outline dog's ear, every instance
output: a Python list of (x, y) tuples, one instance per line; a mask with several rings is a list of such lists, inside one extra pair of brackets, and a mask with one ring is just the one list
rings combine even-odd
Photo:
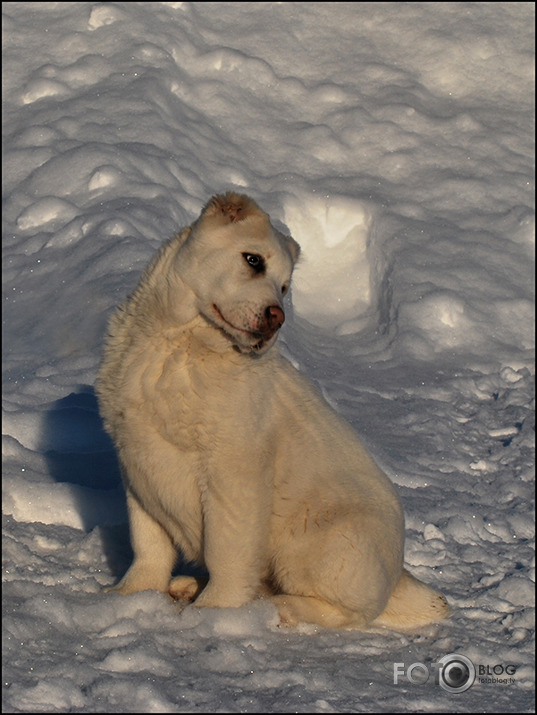
[(247, 196), (229, 192), (224, 195), (218, 195), (214, 196), (210, 199), (202, 213), (203, 216), (213, 216), (216, 218), (220, 217), (224, 223), (235, 223), (245, 219), (248, 215), (257, 212), (261, 211), (255, 202)]
[(296, 263), (299, 257), (301, 249), (299, 244), (290, 236), (285, 236), (286, 243), (289, 250), (294, 263)]

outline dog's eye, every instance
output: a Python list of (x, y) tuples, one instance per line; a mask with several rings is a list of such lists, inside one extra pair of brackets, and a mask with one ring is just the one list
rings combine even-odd
[(287, 293), (288, 289), (288, 285), (284, 284), (281, 288), (282, 295), (285, 295)]
[(250, 267), (253, 268), (256, 273), (262, 273), (265, 269), (265, 265), (263, 257), (256, 254), (242, 253), (243, 257)]

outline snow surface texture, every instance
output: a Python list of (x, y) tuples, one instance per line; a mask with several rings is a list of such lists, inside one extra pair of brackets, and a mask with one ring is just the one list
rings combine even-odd
[[(533, 712), (533, 437), (533, 123), (534, 3), (377, 3), (3, 2), (4, 146), (3, 268), (4, 272), (4, 581), (4, 712)], [(454, 610), (451, 620), (415, 634), (278, 629), (273, 607), (262, 601), (237, 610), (179, 610), (165, 595), (147, 592), (128, 597), (102, 593), (128, 568), (130, 553), (123, 494), (111, 445), (101, 428), (93, 388), (108, 314), (128, 294), (160, 242), (194, 219), (211, 194), (229, 189), (248, 193), (301, 243), (303, 251), (280, 340), (284, 352), (361, 434), (401, 492), (407, 518), (406, 561), (413, 574), (445, 592)], [(462, 694), (446, 691), (431, 678), (422, 684), (394, 680), (394, 663), (434, 665), (448, 653), (464, 654), (478, 666), (497, 667)], [(515, 672), (511, 683), (498, 675), (509, 664)]]

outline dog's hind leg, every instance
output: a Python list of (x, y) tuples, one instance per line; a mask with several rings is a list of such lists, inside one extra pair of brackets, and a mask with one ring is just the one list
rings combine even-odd
[(283, 594), (270, 597), (278, 609), (281, 626), (295, 626), (300, 622), (317, 624), (329, 628), (343, 628), (355, 622), (356, 616), (352, 612), (317, 597), (290, 595)]
[(384, 610), (374, 621), (371, 625), (403, 630), (410, 629), (439, 621), (450, 615), (450, 609), (444, 596), (412, 576), (405, 568)]

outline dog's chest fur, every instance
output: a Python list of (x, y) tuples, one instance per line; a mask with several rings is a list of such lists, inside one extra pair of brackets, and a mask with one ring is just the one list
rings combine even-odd
[[(182, 451), (200, 450), (204, 452), (211, 451), (218, 446), (218, 436), (228, 430), (235, 406), (251, 398), (253, 385), (257, 392), (263, 382), (261, 366), (253, 365), (254, 359), (236, 353), (233, 359), (207, 348), (187, 332), (171, 339), (165, 337), (145, 347), (136, 355), (131, 356), (137, 368), (136, 374), (131, 373), (131, 386), (126, 390), (137, 395), (131, 407), (139, 414), (144, 413), (144, 419), (167, 440)], [(235, 419), (241, 421), (240, 412)]]

